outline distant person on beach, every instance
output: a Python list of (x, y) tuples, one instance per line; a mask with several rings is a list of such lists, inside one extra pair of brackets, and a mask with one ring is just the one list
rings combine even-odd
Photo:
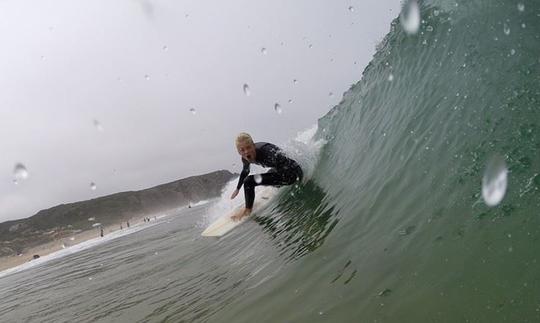
[[(236, 188), (230, 197), (233, 199), (237, 196), (242, 185), (244, 186), (245, 202), (245, 207), (231, 218), (236, 221), (251, 214), (255, 197), (255, 186), (261, 185), (266, 186), (277, 186), (290, 185), (302, 179), (303, 175), (302, 169), (297, 162), (292, 159), (288, 158), (280, 148), (270, 143), (262, 142), (254, 143), (251, 136), (246, 133), (240, 133), (235, 140), (237, 150), (241, 157), (243, 168)], [(250, 164), (257, 164), (263, 167), (271, 167), (269, 171), (263, 174), (249, 175), (250, 171)]]

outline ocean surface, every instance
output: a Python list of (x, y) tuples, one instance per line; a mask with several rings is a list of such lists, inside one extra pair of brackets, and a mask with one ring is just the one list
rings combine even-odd
[(312, 127), (283, 145), (289, 154), (299, 160), (308, 175), (301, 185), (283, 188), (249, 221), (221, 239), (200, 237), (207, 224), (242, 201), (238, 197), (232, 205), (228, 198), (235, 183), (228, 184), (221, 198), (162, 218), (137, 231), (0, 276), (0, 322), (460, 322), (540, 322), (540, 1), (479, 0), (475, 1), (421, 1), (421, 24), (417, 34), (407, 35), (397, 18), (358, 82), (345, 92), (342, 101)]

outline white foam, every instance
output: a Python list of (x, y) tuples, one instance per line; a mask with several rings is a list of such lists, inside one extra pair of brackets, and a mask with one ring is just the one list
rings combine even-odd
[(209, 203), (211, 201), (207, 200), (202, 200), (193, 204), (191, 204), (192, 207), (201, 206)]
[(303, 181), (304, 183), (311, 178), (320, 157), (321, 148), (327, 143), (324, 139), (315, 140), (315, 135), (318, 129), (318, 125), (315, 124), (311, 127), (298, 133), (296, 137), (283, 145), (283, 149), (287, 155), (299, 163), (304, 173)]

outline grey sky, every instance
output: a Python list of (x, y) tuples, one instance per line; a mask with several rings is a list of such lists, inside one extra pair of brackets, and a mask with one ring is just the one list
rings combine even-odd
[[(362, 71), (373, 55), (375, 46), (389, 30), (391, 20), (399, 14), (399, 0), (334, 1), (208, 1), (92, 0), (18, 1), (0, 1), (0, 144), (2, 155), (0, 162), (0, 222), (33, 215), (41, 209), (127, 190), (136, 190), (219, 169), (240, 170), (232, 166), (240, 161), (233, 144), (235, 135), (241, 131), (251, 132), (255, 140), (282, 143), (313, 124), (341, 99), (341, 94), (360, 78)], [(29, 170), (29, 177), (17, 185), (13, 184), (13, 168), (20, 161)], [(250, 86), (251, 96), (246, 96), (242, 89), (244, 82)], [(281, 105), (283, 114), (274, 113), (275, 102)], [(101, 123), (103, 132), (94, 127), (94, 119)], [(97, 190), (90, 190), (90, 182), (96, 182)], [(196, 115), (189, 112), (190, 107), (196, 109)]]

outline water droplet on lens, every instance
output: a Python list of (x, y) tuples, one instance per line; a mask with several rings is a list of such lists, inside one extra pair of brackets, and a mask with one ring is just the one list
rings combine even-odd
[(165, 51), (169, 50), (168, 49), (168, 45), (167, 47), (166, 45), (161, 48)]
[(243, 86), (243, 90), (246, 96), (250, 96), (250, 89), (248, 85), (249, 84), (244, 84)]
[(488, 161), (482, 180), (482, 195), (485, 202), (488, 206), (495, 206), (500, 203), (504, 196), (507, 188), (507, 173), (508, 173), (505, 161), (502, 157), (498, 156), (494, 156)]
[(94, 119), (93, 122), (94, 126), (97, 130), (101, 132), (103, 131), (103, 127), (102, 126), (98, 120)]
[(415, 0), (410, 0), (403, 6), (402, 11), (400, 15), (400, 21), (403, 28), (407, 34), (411, 35), (416, 34), (419, 28), (421, 19), (420, 14), (420, 10), (418, 4)]
[(297, 84), (298, 82), (298, 80), (297, 79), (293, 79), (293, 84)]
[(430, 26), (430, 25), (426, 27), (426, 30), (429, 32), (433, 32), (433, 30), (434, 30), (432, 26)]
[(392, 82), (394, 79), (394, 78), (393, 74), (389, 74), (388, 79), (388, 81)]
[(510, 30), (509, 26), (505, 23), (503, 25), (503, 31), (505, 35), (509, 35), (510, 34)]
[(313, 46), (312, 44), (308, 44), (310, 45), (307, 47), (311, 49)]
[(261, 48), (261, 53), (265, 55), (267, 54), (267, 49), (264, 47)]
[(329, 97), (333, 97), (334, 93), (333, 95), (333, 92), (329, 92)]
[(40, 58), (41, 60), (45, 60), (45, 56), (42, 55)]
[(90, 185), (91, 190), (96, 190), (97, 188), (96, 184), (93, 182), (91, 182)]
[(144, 80), (148, 80), (146, 81), (150, 80), (150, 76), (147, 74), (145, 74), (144, 78), (146, 79)]
[(293, 103), (293, 101), (294, 100), (290, 99), (288, 101), (289, 104)]
[(354, 7), (353, 6), (349, 6), (348, 9), (350, 12), (354, 12)]
[(19, 181), (28, 178), (28, 172), (25, 166), (21, 163), (20, 163), (15, 164), (15, 165), (13, 173), (15, 178), (14, 183), (17, 184), (18, 184)]
[(260, 174), (256, 174), (255, 176), (254, 174), (254, 179), (257, 184), (260, 184), (262, 181), (262, 176)]
[(523, 12), (525, 9), (525, 7), (523, 3), (518, 3), (517, 8), (520, 12)]
[(194, 116), (196, 113), (196, 109), (194, 108), (190, 108), (189, 110)]
[(281, 114), (282, 112), (282, 111), (281, 107), (279, 103), (275, 103), (274, 105), (274, 109), (276, 113)]

